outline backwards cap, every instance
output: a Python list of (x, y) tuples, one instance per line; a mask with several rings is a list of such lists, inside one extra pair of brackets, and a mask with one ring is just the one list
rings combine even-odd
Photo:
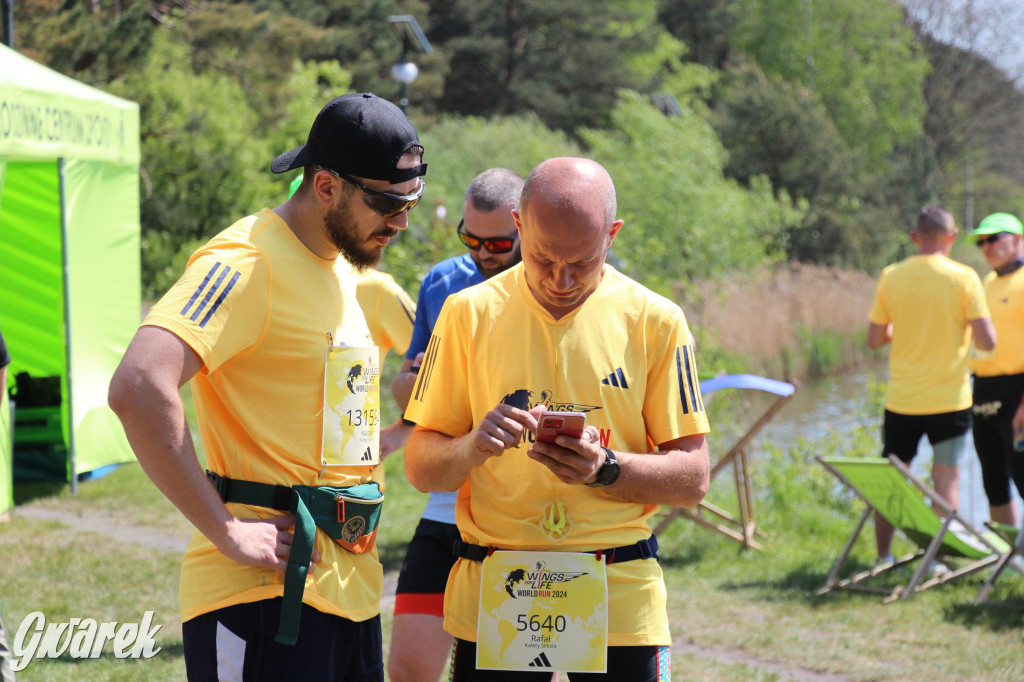
[(278, 156), (270, 165), (273, 173), (281, 173), (311, 164), (321, 165), (332, 170), (362, 178), (386, 181), (395, 185), (426, 174), (427, 164), (399, 170), (396, 165), (405, 153), (415, 147), (421, 147), (417, 134), (404, 114), (396, 105), (371, 93), (343, 95), (328, 102), (319, 113), (313, 123), (306, 144)]

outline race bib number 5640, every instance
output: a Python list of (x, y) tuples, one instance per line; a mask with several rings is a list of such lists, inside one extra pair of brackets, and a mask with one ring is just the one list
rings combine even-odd
[(496, 551), (483, 562), (477, 638), (477, 668), (482, 669), (537, 671), (543, 669), (573, 672), (606, 672), (608, 590), (604, 561), (590, 554), (561, 552)]

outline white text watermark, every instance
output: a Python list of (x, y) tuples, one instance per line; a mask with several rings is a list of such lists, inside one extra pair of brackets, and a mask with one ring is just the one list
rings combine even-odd
[(69, 622), (47, 624), (45, 615), (38, 611), (29, 614), (22, 622), (13, 641), (12, 652), (15, 658), (11, 666), (14, 671), (20, 671), (26, 668), (32, 660), (45, 658), (56, 659), (65, 654), (76, 659), (98, 659), (109, 643), (117, 659), (131, 658), (153, 658), (163, 647), (156, 647), (155, 637), (162, 625), (152, 626), (153, 611), (145, 611), (141, 623), (98, 622), (91, 618), (71, 618)]

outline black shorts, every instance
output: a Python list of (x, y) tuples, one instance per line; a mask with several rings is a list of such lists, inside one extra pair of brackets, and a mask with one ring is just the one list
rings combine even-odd
[(949, 439), (966, 435), (971, 426), (971, 413), (970, 409), (951, 412), (925, 415), (905, 415), (885, 410), (883, 424), (883, 458), (893, 453), (902, 461), (909, 464), (916, 455), (921, 437), (927, 433), (930, 444), (935, 445)]
[(1012, 501), (1011, 480), (1016, 484), (1019, 494), (1024, 488), (1024, 453), (1015, 451), (1012, 420), (1024, 393), (1024, 374), (974, 378), (973, 437), (982, 472), (983, 486), (990, 506), (1004, 506)]
[(409, 544), (397, 583), (395, 605), (395, 614), (413, 613), (443, 616), (443, 599), (448, 578), (456, 559), (452, 551), (453, 545), (460, 536), (457, 525), (421, 519)]
[[(604, 682), (671, 682), (671, 667), (670, 646), (628, 646), (624, 647), (607, 647), (607, 673), (568, 673), (569, 681), (600, 680)], [(549, 682), (553, 669), (542, 672), (476, 670), (476, 643), (456, 638), (453, 648), (449, 682)], [(546, 667), (547, 661), (539, 655), (535, 662), (538, 667)], [(560, 679), (566, 676), (562, 673)]]
[(241, 679), (248, 681), (305, 680), (328, 680), (342, 682), (384, 682), (380, 616), (359, 623), (321, 612), (304, 603), (301, 610), (299, 636), (295, 647), (275, 643), (280, 621), (281, 597), (231, 606), (203, 614), (182, 624), (182, 633), (186, 672), (189, 680)]

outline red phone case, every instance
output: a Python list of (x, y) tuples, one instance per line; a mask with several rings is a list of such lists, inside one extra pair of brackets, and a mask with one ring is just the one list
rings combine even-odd
[(557, 435), (565, 435), (577, 438), (582, 437), (586, 417), (584, 413), (578, 412), (559, 412), (549, 411), (541, 414), (538, 424), (537, 441), (554, 443)]

